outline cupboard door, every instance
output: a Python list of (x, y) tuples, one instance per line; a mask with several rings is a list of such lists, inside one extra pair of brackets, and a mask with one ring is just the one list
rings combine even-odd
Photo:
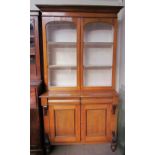
[(114, 26), (113, 19), (105, 19), (99, 18), (101, 19), (95, 18), (84, 18), (82, 21), (82, 50), (83, 65), (82, 66), (82, 85), (84, 88), (93, 87), (110, 87), (114, 84), (112, 78), (113, 80), (114, 60), (115, 60), (114, 53), (113, 53), (115, 48), (114, 45)]
[(110, 108), (108, 104), (90, 104), (86, 105), (82, 105), (82, 130), (81, 128), (82, 136), (82, 141), (85, 142), (101, 142), (105, 141), (110, 140)]
[(48, 84), (49, 89), (61, 89), (63, 88), (68, 89), (77, 89), (80, 87), (79, 80), (79, 62), (78, 64), (79, 58), (79, 49), (80, 41), (79, 36), (80, 36), (79, 32), (80, 28), (79, 24), (79, 19), (75, 18), (67, 17), (44, 17), (43, 19), (43, 23), (44, 29), (43, 27), (44, 37), (43, 35), (45, 41), (44, 42), (44, 55), (47, 54), (44, 57), (45, 75), (45, 83), (49, 83)]
[(53, 143), (57, 143), (57, 142), (61, 143), (66, 142), (76, 142), (80, 141), (80, 105), (50, 105), (49, 108), (50, 130), (50, 141)]

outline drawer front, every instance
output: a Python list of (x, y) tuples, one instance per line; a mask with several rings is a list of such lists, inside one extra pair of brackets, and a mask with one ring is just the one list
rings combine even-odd
[(76, 104), (80, 104), (80, 99), (78, 98), (74, 98), (72, 99), (48, 99), (48, 104), (58, 104), (65, 105), (68, 104), (66, 105)]
[(82, 98), (81, 100), (81, 104), (104, 104), (104, 103), (108, 104), (113, 102), (113, 98), (98, 98), (92, 97), (94, 98)]

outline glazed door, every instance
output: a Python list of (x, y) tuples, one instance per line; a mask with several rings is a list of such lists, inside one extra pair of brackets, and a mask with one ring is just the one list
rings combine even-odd
[(79, 68), (79, 57), (80, 37), (79, 39), (80, 33), (80, 22), (78, 18), (66, 17), (43, 17), (43, 31), (44, 63), (44, 74), (45, 84), (48, 86), (49, 90), (71, 90), (75, 89), (76, 90), (80, 88), (79, 77), (80, 79)]
[(82, 134), (82, 141), (85, 142), (102, 142), (107, 141), (111, 139), (110, 124), (110, 106), (107, 104), (85, 104), (87, 105), (82, 105), (82, 115), (81, 113), (82, 121), (82, 126), (81, 130)]
[(39, 36), (38, 32), (39, 34), (38, 29), (38, 16), (31, 16), (30, 21), (30, 80), (40, 80), (40, 58), (39, 54), (40, 56), (39, 49)]
[(115, 23), (113, 19), (111, 18), (83, 18), (81, 23), (81, 36), (82, 66), (81, 64), (82, 72), (82, 88), (85, 89), (103, 89), (103, 88), (107, 89), (112, 88), (115, 84), (114, 76), (115, 74), (115, 48), (115, 43), (116, 43), (115, 39), (116, 35), (115, 28)]
[(72, 101), (62, 101), (56, 102), (56, 105), (52, 100), (52, 105), (49, 105), (49, 110), (50, 136), (50, 140), (52, 143), (56, 143), (75, 142), (79, 142), (80, 140), (80, 106), (79, 101), (74, 101), (70, 100)]

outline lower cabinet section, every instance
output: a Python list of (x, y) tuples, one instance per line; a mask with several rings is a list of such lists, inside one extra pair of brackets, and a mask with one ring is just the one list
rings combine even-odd
[(81, 128), (82, 136), (82, 141), (85, 142), (101, 142), (110, 140), (110, 133), (111, 135), (110, 128), (110, 106), (107, 104), (90, 104), (88, 105), (82, 105), (82, 114), (81, 112), (82, 120), (82, 124)]
[[(64, 101), (67, 103), (61, 103), (61, 100), (60, 102), (50, 105), (49, 106), (49, 117), (50, 131), (50, 135), (49, 137), (51, 142), (55, 143), (60, 142), (58, 143), (71, 142), (76, 142), (80, 141), (80, 103), (78, 102), (70, 101), (68, 105), (67, 101)], [(63, 105), (60, 105), (61, 104)]]
[(47, 102), (48, 111), (46, 115), (44, 115), (44, 121), (45, 133), (47, 134), (51, 144), (75, 143), (85, 143), (110, 142), (112, 139), (112, 130), (113, 118), (114, 116), (112, 112), (112, 99), (103, 98), (101, 99), (94, 99), (90, 98), (90, 99), (67, 100), (63, 99), (57, 100), (53, 100), (47, 99), (47, 101), (45, 102), (46, 99), (42, 101), (42, 105), (43, 103), (46, 108), (46, 102)]

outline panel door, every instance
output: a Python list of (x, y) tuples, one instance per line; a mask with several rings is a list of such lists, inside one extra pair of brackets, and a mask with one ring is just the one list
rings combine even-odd
[(76, 142), (80, 141), (80, 105), (72, 105), (64, 104), (62, 105), (50, 105), (49, 107), (49, 111), (50, 129), (50, 141), (53, 143), (57, 143), (72, 142)]
[(82, 72), (82, 85), (83, 89), (93, 89), (91, 88), (100, 89), (108, 89), (113, 88), (111, 87), (115, 85), (115, 66), (116, 38), (116, 34), (115, 23), (113, 19), (111, 18), (104, 19), (102, 18), (83, 18), (81, 27), (81, 37), (82, 65), (81, 64)]
[(107, 104), (89, 104), (87, 105), (82, 105), (82, 125), (81, 131), (82, 133), (82, 141), (85, 142), (102, 142), (110, 140), (111, 136), (110, 127), (110, 106)]

